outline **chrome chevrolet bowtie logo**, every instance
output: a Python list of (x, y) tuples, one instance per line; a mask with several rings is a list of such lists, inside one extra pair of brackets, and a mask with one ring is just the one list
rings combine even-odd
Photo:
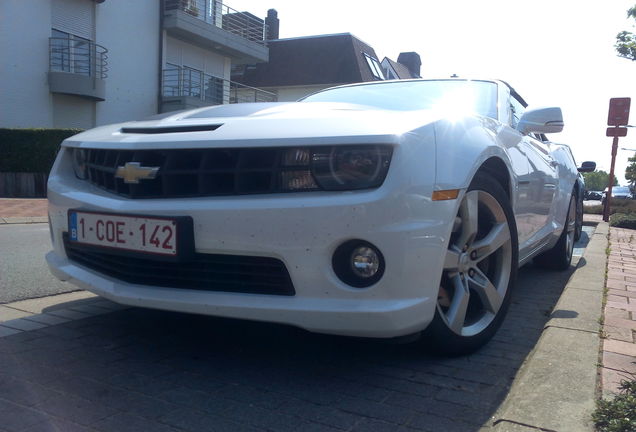
[(115, 173), (115, 178), (122, 178), (126, 184), (138, 184), (140, 180), (155, 179), (160, 167), (142, 167), (139, 162), (128, 162), (123, 166), (119, 166)]

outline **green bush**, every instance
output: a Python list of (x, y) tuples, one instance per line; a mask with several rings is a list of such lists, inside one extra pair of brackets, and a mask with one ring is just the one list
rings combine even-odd
[[(612, 199), (610, 206), (610, 215), (615, 213), (630, 214), (636, 214), (636, 200), (626, 199)], [(584, 213), (593, 214), (603, 214), (603, 205), (595, 205), (593, 206), (584, 206)]]
[(614, 227), (632, 229), (636, 229), (636, 214), (630, 214), (616, 213), (610, 216), (610, 225)]
[(67, 138), (80, 132), (80, 129), (0, 129), (0, 172), (21, 172), (48, 173), (54, 161), (62, 141)]
[(602, 400), (598, 401), (596, 411), (591, 415), (594, 422), (598, 432), (632, 432), (636, 430), (636, 381), (622, 380), (620, 384), (620, 393), (610, 400)]

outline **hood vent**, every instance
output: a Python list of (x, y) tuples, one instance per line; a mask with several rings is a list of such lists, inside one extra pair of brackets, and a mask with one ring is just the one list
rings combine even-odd
[(207, 131), (213, 131), (219, 128), (223, 124), (216, 124), (214, 125), (194, 125), (182, 126), (160, 127), (125, 127), (121, 128), (121, 133), (140, 134), (153, 134), (176, 133), (188, 132)]

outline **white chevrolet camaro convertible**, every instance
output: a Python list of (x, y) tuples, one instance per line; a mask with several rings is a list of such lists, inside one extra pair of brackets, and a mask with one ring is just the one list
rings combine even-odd
[(563, 122), (560, 108), (526, 110), (526, 102), (504, 81), (447, 79), (378, 82), (327, 89), (294, 103), (224, 105), (162, 115), (146, 120), (96, 128), (66, 139), (49, 176), (48, 197), (53, 251), (46, 256), (51, 271), (59, 278), (121, 304), (193, 313), (290, 324), (321, 333), (380, 338), (420, 335), (422, 343), (446, 354), (468, 353), (491, 339), (506, 314), (518, 267), (530, 261), (559, 270), (569, 268), (579, 216), (576, 205), (582, 197), (582, 184), (569, 148), (546, 140), (544, 134), (562, 131)]

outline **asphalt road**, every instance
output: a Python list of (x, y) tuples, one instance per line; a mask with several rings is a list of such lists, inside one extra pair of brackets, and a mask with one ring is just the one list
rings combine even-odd
[(19, 300), (57, 294), (78, 289), (72, 285), (58, 281), (49, 271), (43, 256), (51, 250), (51, 246), (48, 225), (44, 223), (36, 224), (12, 224), (0, 225), (0, 303), (6, 303)]

